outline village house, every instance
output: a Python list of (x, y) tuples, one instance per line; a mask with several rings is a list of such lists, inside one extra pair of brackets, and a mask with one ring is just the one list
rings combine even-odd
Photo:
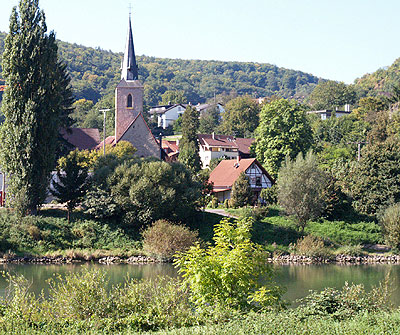
[[(189, 104), (169, 104), (167, 105), (163, 105), (152, 107), (149, 111), (152, 117), (157, 117), (157, 123), (158, 127), (165, 129), (174, 123), (184, 112), (188, 105)], [(220, 114), (225, 111), (222, 104), (219, 103), (215, 104), (202, 104), (194, 105), (193, 107), (200, 112), (200, 115), (208, 111), (212, 108), (217, 108)]]
[(339, 109), (333, 110), (328, 109), (326, 110), (312, 111), (308, 111), (307, 114), (314, 114), (319, 115), (322, 120), (326, 120), (330, 118), (334, 115), (337, 118), (348, 115), (351, 113), (349, 104), (346, 104), (345, 106), (345, 110), (337, 110)]
[(209, 182), (213, 183), (213, 192), (218, 199), (219, 203), (231, 198), (232, 186), (242, 172), (244, 172), (249, 178), (251, 188), (254, 194), (254, 198), (261, 200), (260, 197), (260, 193), (262, 189), (269, 188), (273, 185), (274, 181), (272, 178), (262, 166), (255, 158), (242, 159), (238, 158), (234, 160), (223, 160), (218, 165), (211, 173), (209, 178)]
[(198, 134), (199, 149), (199, 153), (202, 164), (203, 169), (208, 167), (212, 159), (217, 159), (221, 158), (230, 159), (235, 159), (239, 158), (241, 159), (250, 157), (250, 147), (254, 140), (253, 138), (237, 138), (233, 136), (227, 135), (218, 135), (214, 133), (210, 134)]

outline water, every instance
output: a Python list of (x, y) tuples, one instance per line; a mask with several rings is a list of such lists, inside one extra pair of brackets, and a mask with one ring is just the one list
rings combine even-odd
[[(292, 302), (299, 298), (306, 296), (310, 290), (314, 290), (318, 291), (328, 287), (341, 288), (345, 283), (364, 284), (367, 290), (384, 279), (386, 274), (390, 272), (394, 284), (393, 286), (395, 290), (392, 295), (392, 301), (396, 306), (400, 306), (400, 290), (396, 289), (400, 286), (400, 265), (353, 265), (349, 266), (331, 265), (301, 265), (281, 266), (275, 265), (276, 273), (275, 281), (282, 286), (286, 287), (287, 291), (284, 298)], [(31, 290), (38, 295), (43, 289), (45, 293), (48, 287), (46, 281), (51, 278), (56, 274), (64, 275), (73, 272), (82, 270), (82, 267), (97, 268), (105, 270), (109, 276), (110, 284), (118, 284), (124, 281), (126, 277), (141, 279), (154, 278), (161, 275), (165, 275), (173, 277), (177, 276), (177, 270), (170, 264), (128, 265), (110, 265), (88, 264), (80, 265), (76, 264), (60, 265), (38, 265), (24, 264), (20, 265), (9, 264), (0, 266), (0, 271), (7, 271), (14, 274), (21, 274), (31, 282)], [(6, 279), (0, 276), (0, 295), (4, 295), (7, 285)]]

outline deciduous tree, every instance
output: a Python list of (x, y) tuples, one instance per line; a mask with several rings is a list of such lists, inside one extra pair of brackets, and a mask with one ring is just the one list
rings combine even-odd
[(1, 166), (9, 176), (9, 195), (13, 205), (21, 214), (36, 213), (38, 207), (45, 200), (49, 183), (51, 170), (55, 167), (56, 163), (55, 155), (60, 128), (68, 126), (71, 122), (69, 116), (72, 97), (69, 87), (69, 80), (65, 66), (59, 62), (57, 54), (57, 46), (54, 33), (47, 34), (44, 12), (39, 9), (39, 0), (21, 0), (19, 4), (19, 10), (14, 6), (10, 19), (10, 31), (6, 38), (2, 66), (7, 88), (3, 96), (2, 111), (5, 116), (5, 121), (1, 129), (0, 139), (1, 143)]
[(263, 107), (260, 116), (260, 124), (256, 130), (256, 141), (254, 148), (258, 161), (262, 163), (269, 173), (276, 177), (280, 167), (286, 156), (288, 156), (293, 159), (297, 156), (299, 152), (306, 153), (311, 146), (313, 141), (311, 128), (301, 105), (293, 100), (278, 99), (271, 102)]

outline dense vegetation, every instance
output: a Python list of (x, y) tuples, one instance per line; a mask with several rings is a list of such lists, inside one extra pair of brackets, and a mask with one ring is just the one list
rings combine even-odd
[[(260, 96), (278, 95), (286, 97), (295, 96), (303, 97), (309, 94), (318, 82), (320, 78), (298, 71), (290, 70), (267, 64), (213, 61), (166, 59), (138, 55), (137, 59), (139, 66), (139, 79), (145, 83), (145, 105), (155, 105), (162, 101), (162, 94), (168, 90), (182, 90), (189, 101), (193, 103), (203, 102), (219, 94), (228, 94), (233, 91), (240, 95), (245, 94)], [(58, 41), (60, 57), (67, 65), (72, 78), (72, 85), (77, 99), (85, 98), (96, 103), (101, 97), (114, 94), (114, 90), (120, 75), (121, 53), (114, 53), (110, 51), (85, 47), (80, 45)], [(0, 33), (0, 55), (4, 50), (4, 43), (5, 33)]]

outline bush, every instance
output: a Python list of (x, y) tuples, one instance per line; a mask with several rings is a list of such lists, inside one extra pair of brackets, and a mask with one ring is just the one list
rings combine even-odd
[(329, 250), (325, 247), (325, 243), (324, 242), (321, 238), (312, 236), (313, 235), (308, 235), (301, 238), (299, 239), (296, 244), (296, 252), (300, 255), (302, 255), (310, 257), (325, 257), (330, 256), (330, 254)]
[(246, 208), (248, 207), (241, 209), (241, 214), (239, 215), (243, 218), (251, 218), (255, 220), (256, 221), (260, 221), (266, 217), (268, 216), (269, 210), (268, 208), (264, 207), (254, 207)]
[(172, 259), (177, 252), (184, 252), (198, 240), (198, 233), (190, 230), (185, 226), (174, 224), (165, 220), (158, 220), (145, 230), (142, 232), (143, 240), (143, 249), (144, 251), (161, 259), (168, 260)]
[(336, 254), (339, 254), (351, 256), (356, 256), (354, 257), (365, 255), (366, 253), (363, 249), (361, 245), (348, 245), (346, 246), (340, 247), (340, 248), (336, 250)]
[(219, 205), (218, 197), (217, 199), (214, 195), (214, 197), (212, 197), (212, 199), (210, 203), (211, 208), (218, 208), (218, 203)]
[[(218, 308), (230, 308), (236, 310), (247, 310), (262, 307), (281, 306), (281, 290), (272, 284), (271, 278), (273, 274), (273, 270), (265, 261), (266, 256), (262, 250), (251, 241), (251, 230), (253, 223), (253, 219), (234, 220), (224, 219), (214, 227), (214, 238), (215, 246), (210, 246), (206, 249), (202, 249), (199, 244), (192, 247), (185, 253), (178, 254), (175, 264), (184, 278), (184, 282), (190, 287), (191, 300), (201, 311), (209, 306)], [(260, 287), (259, 282), (260, 277), (265, 278), (264, 282), (268, 282), (268, 286)]]
[(337, 320), (341, 320), (351, 318), (361, 312), (371, 312), (386, 311), (390, 309), (389, 299), (391, 291), (389, 277), (387, 276), (385, 280), (380, 283), (378, 287), (374, 287), (368, 294), (362, 284), (358, 285), (350, 285), (346, 282), (341, 290), (333, 288), (327, 288), (320, 292), (313, 292), (306, 297), (300, 300), (301, 304), (297, 312), (303, 316), (330, 316)]
[(386, 244), (395, 249), (400, 251), (400, 202), (387, 208), (380, 219), (380, 222), (383, 230), (383, 234), (385, 239)]
[(279, 204), (284, 208), (286, 213), (295, 217), (298, 223), (299, 228), (303, 231), (308, 220), (319, 217), (322, 213), (325, 207), (325, 196), (324, 191), (327, 184), (327, 176), (323, 171), (319, 169), (316, 156), (310, 150), (304, 158), (301, 152), (293, 162), (288, 156), (280, 171), (277, 183)]
[(229, 203), (229, 199), (225, 199), (224, 203), (224, 207), (226, 208), (230, 208)]
[(269, 188), (266, 188), (261, 190), (260, 197), (264, 200), (264, 204), (267, 205), (275, 205), (277, 202), (278, 201), (277, 196), (277, 188), (276, 183)]
[(253, 193), (250, 186), (250, 181), (248, 177), (243, 171), (235, 181), (232, 187), (230, 203), (233, 208), (242, 207), (252, 204), (253, 197)]

